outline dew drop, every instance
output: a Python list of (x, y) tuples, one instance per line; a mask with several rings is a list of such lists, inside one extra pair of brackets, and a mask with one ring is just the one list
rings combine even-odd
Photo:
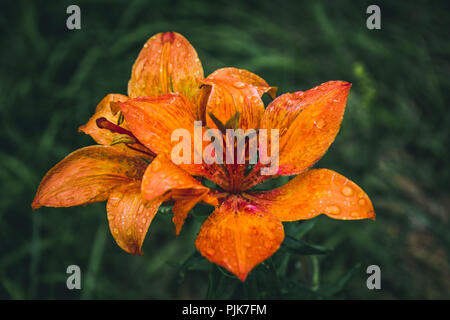
[(354, 192), (353, 193), (353, 189), (347, 186), (344, 186), (341, 191), (344, 196), (348, 197), (352, 196)]
[(362, 206), (366, 204), (364, 203), (366, 203), (364, 199), (360, 199), (358, 202), (358, 204)]
[(320, 129), (324, 127), (325, 123), (326, 122), (322, 119), (320, 119), (314, 122), (314, 123), (316, 127)]
[(238, 81), (233, 84), (234, 86), (235, 87), (239, 89), (240, 89), (245, 87), (245, 83)]
[(354, 218), (355, 218), (359, 216), (359, 213), (357, 212), (353, 212), (349, 215)]
[(340, 214), (341, 210), (340, 209), (338, 206), (328, 206), (330, 207), (326, 207), (325, 212), (325, 213), (329, 214), (336, 215)]
[(211, 248), (207, 248), (206, 251), (207, 254), (210, 255), (214, 255), (215, 251), (215, 250)]

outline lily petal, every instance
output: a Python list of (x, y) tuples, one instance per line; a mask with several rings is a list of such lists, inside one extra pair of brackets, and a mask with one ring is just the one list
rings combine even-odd
[(50, 170), (45, 176), (41, 182), (31, 207), (36, 209), (42, 206), (55, 207), (66, 207), (73, 206), (106, 200), (111, 190), (122, 184), (127, 184), (141, 179), (147, 164), (141, 157), (133, 157), (113, 147), (96, 145), (79, 149), (70, 154)]
[(331, 218), (345, 220), (375, 219), (375, 215), (372, 203), (366, 193), (357, 185), (345, 177), (331, 170), (325, 169), (312, 169), (300, 175), (281, 187), (270, 191), (260, 192), (253, 192), (245, 195), (256, 202), (256, 204), (263, 206), (270, 212), (282, 221), (292, 221), (310, 219), (320, 214), (325, 214)]
[(171, 142), (172, 132), (177, 129), (186, 129), (193, 132), (194, 124), (194, 106), (187, 98), (180, 94), (168, 94), (157, 97), (143, 97), (132, 99), (119, 104), (130, 129), (137, 138), (148, 148), (157, 154), (165, 153), (170, 155), (172, 148), (178, 142)]
[(199, 201), (203, 200), (215, 206), (218, 205), (217, 199), (208, 195), (209, 189), (196, 180), (191, 175), (174, 164), (164, 155), (158, 155), (148, 167), (144, 174), (141, 187), (142, 197), (147, 201), (153, 201), (157, 199), (164, 201), (171, 199), (175, 200), (175, 204), (172, 209), (174, 215), (173, 219), (176, 229), (175, 233), (178, 235), (185, 220), (189, 212)]
[(116, 188), (109, 196), (107, 204), (107, 212), (110, 230), (117, 244), (125, 251), (132, 254), (142, 255), (142, 245), (149, 227), (162, 201), (153, 201), (150, 205), (146, 206), (141, 196), (141, 192), (140, 183), (131, 183)]
[(226, 201), (208, 217), (202, 226), (196, 240), (196, 246), (202, 255), (212, 262), (224, 267), (237, 276), (241, 281), (245, 281), (248, 274), (254, 267), (272, 255), (279, 247), (284, 238), (284, 232), (282, 224), (277, 218), (270, 213), (237, 197), (232, 197)]
[(311, 166), (323, 156), (335, 138), (339, 130), (345, 109), (346, 101), (351, 85), (350, 83), (341, 81), (329, 81), (305, 92), (287, 93), (280, 96), (271, 103), (265, 111), (261, 121), (261, 128), (268, 129), (268, 137), (270, 129), (279, 129), (279, 175), (292, 175), (301, 173)]
[[(180, 141), (172, 141), (172, 135), (175, 130), (187, 130), (189, 139), (195, 139), (194, 128), (194, 106), (187, 98), (180, 94), (175, 93), (156, 97), (143, 97), (132, 99), (120, 104), (121, 109), (124, 115), (125, 119), (134, 135), (148, 148), (156, 154), (165, 154), (170, 157), (173, 149)], [(187, 164), (181, 163), (179, 166), (193, 175), (204, 176), (219, 184), (223, 184), (225, 179), (218, 170), (214, 170), (216, 166), (206, 166), (203, 162), (196, 164), (194, 160), (195, 153), (202, 157), (206, 144), (202, 144), (202, 148), (194, 141), (189, 141), (189, 146), (191, 149), (191, 159)], [(199, 139), (201, 140), (203, 136), (204, 128), (202, 128)]]
[(146, 42), (133, 66), (130, 80), (128, 86), (128, 93), (131, 98), (142, 96), (149, 96), (153, 97), (166, 94), (173, 92), (179, 92), (186, 96), (191, 102), (196, 103), (200, 92), (199, 88), (200, 84), (199, 80), (203, 78), (203, 69), (197, 53), (190, 43), (181, 35), (175, 32), (157, 33)]
[(98, 144), (109, 145), (117, 134), (110, 131), (106, 129), (102, 129), (97, 126), (96, 120), (103, 117), (112, 122), (116, 124), (119, 116), (119, 109), (116, 102), (123, 102), (128, 100), (127, 96), (119, 94), (109, 94), (103, 98), (97, 106), (94, 114), (85, 125), (79, 127), (79, 131), (89, 135), (95, 140)]
[(240, 116), (239, 121), (239, 128), (244, 129), (255, 129), (259, 128), (259, 123), (264, 111), (264, 105), (261, 99), (262, 94), (268, 92), (273, 98), (276, 92), (276, 88), (268, 85), (265, 80), (255, 74), (243, 69), (231, 68), (223, 68), (215, 71), (202, 82), (211, 88), (206, 87), (202, 90), (210, 90), (209, 96), (204, 107), (200, 106), (206, 113), (206, 125), (211, 128), (217, 128), (213, 120), (209, 115), (211, 113), (224, 124), (238, 112)]

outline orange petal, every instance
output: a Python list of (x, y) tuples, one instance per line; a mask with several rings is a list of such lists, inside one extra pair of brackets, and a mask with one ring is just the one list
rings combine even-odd
[(157, 154), (165, 153), (170, 155), (172, 150), (172, 146), (179, 142), (171, 142), (172, 132), (177, 129), (187, 129), (190, 133), (194, 129), (194, 106), (187, 98), (180, 94), (169, 94), (157, 97), (143, 97), (132, 99), (119, 104), (130, 129), (140, 142)]
[[(202, 142), (202, 148), (195, 144), (194, 123), (194, 106), (187, 98), (180, 94), (170, 94), (157, 97), (143, 97), (132, 99), (120, 104), (121, 109), (130, 128), (134, 135), (148, 148), (157, 154), (167, 154), (170, 158), (173, 147), (180, 143), (180, 139), (172, 141), (172, 134), (175, 130), (184, 129), (189, 133), (190, 139), (189, 144), (191, 148), (191, 161), (187, 164), (180, 164), (180, 166), (191, 174), (205, 176), (217, 183), (221, 183), (224, 177), (219, 176), (214, 168), (208, 168), (202, 160), (200, 164), (195, 164), (194, 157), (195, 153), (202, 155), (203, 151), (207, 144)], [(202, 127), (199, 139), (202, 140), (204, 129)]]
[(141, 248), (148, 229), (162, 201), (155, 201), (146, 206), (141, 196), (140, 182), (123, 185), (117, 188), (109, 195), (107, 206), (108, 219), (111, 232), (117, 244), (124, 250), (132, 254), (142, 255)]
[(97, 106), (94, 114), (85, 125), (79, 127), (79, 131), (89, 135), (99, 144), (109, 145), (113, 139), (117, 134), (110, 131), (106, 129), (100, 129), (97, 125), (96, 120), (103, 117), (112, 122), (116, 124), (119, 116), (119, 110), (117, 106), (117, 102), (123, 102), (129, 99), (127, 96), (119, 94), (109, 94), (103, 98)]
[[(105, 128), (100, 128), (97, 122), (98, 119), (104, 118), (114, 124), (118, 123), (120, 109), (118, 105), (119, 102), (123, 102), (128, 100), (128, 97), (120, 94), (108, 94), (98, 105), (94, 114), (85, 125), (79, 127), (79, 131), (89, 135), (99, 144), (108, 145), (112, 143), (114, 138), (117, 138), (120, 134), (109, 130)], [(151, 160), (153, 156), (146, 156), (145, 153), (150, 153), (148, 149), (137, 143), (126, 144), (122, 143), (114, 144), (114, 148), (120, 149), (122, 151), (127, 153), (132, 156), (143, 156)], [(128, 129), (127, 121), (120, 124), (120, 128)], [(135, 150), (140, 150), (140, 152)]]
[(371, 201), (365, 192), (357, 185), (343, 176), (331, 170), (325, 169), (312, 169), (298, 176), (283, 186), (270, 191), (249, 193), (246, 197), (254, 200), (260, 205), (264, 207), (282, 221), (292, 221), (309, 219), (323, 213), (332, 218), (346, 220), (375, 219), (375, 214)]
[(276, 92), (276, 88), (270, 86), (260, 77), (246, 70), (233, 68), (223, 68), (215, 71), (204, 80), (203, 83), (212, 87), (203, 90), (211, 90), (205, 106), (207, 126), (211, 128), (216, 128), (215, 124), (209, 115), (211, 113), (224, 124), (238, 111), (240, 115), (239, 127), (243, 129), (257, 129), (261, 118), (264, 112), (264, 105), (260, 97), (267, 91), (272, 97)]
[(284, 232), (282, 224), (278, 219), (271, 214), (237, 197), (232, 197), (226, 201), (208, 217), (202, 226), (196, 240), (196, 246), (203, 256), (212, 262), (224, 267), (237, 276), (241, 281), (245, 281), (248, 274), (254, 267), (272, 255), (279, 247), (284, 238)]
[(36, 209), (42, 206), (57, 207), (66, 207), (106, 200), (111, 190), (117, 186), (135, 181), (140, 180), (147, 165), (146, 161), (139, 157), (133, 157), (113, 147), (96, 145), (87, 147), (77, 150), (70, 154), (50, 170), (42, 179), (31, 208)]
[(267, 134), (270, 138), (269, 129), (279, 129), (279, 175), (291, 175), (300, 173), (310, 167), (323, 156), (335, 138), (339, 130), (345, 109), (345, 105), (351, 84), (343, 81), (329, 81), (305, 92), (287, 93), (278, 97), (266, 109), (261, 121), (261, 128), (268, 129)]
[(159, 33), (150, 38), (145, 44), (133, 66), (131, 77), (128, 86), (128, 93), (131, 98), (142, 96), (149, 96), (153, 97), (174, 92), (179, 92), (186, 96), (190, 101), (196, 103), (198, 98), (200, 82), (198, 81), (204, 77), (203, 69), (197, 53), (190, 43), (181, 35), (175, 32), (169, 32), (165, 33)]
[[(178, 235), (190, 210), (200, 201), (206, 197), (207, 202), (211, 204), (211, 197), (207, 196), (209, 192), (209, 188), (205, 187), (188, 173), (171, 162), (168, 158), (163, 155), (158, 155), (148, 167), (144, 174), (141, 189), (144, 200), (149, 201), (160, 198), (164, 201), (171, 199), (175, 200), (176, 202), (172, 209), (174, 215), (173, 219), (176, 229), (176, 234)], [(218, 205), (217, 198), (213, 204)]]

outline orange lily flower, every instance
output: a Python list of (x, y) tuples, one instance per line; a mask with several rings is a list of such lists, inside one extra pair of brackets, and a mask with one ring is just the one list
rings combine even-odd
[[(95, 114), (87, 124), (79, 129), (106, 146), (91, 146), (74, 152), (50, 170), (41, 183), (32, 206), (68, 206), (107, 200), (108, 219), (113, 236), (120, 247), (131, 253), (140, 254), (143, 240), (152, 219), (161, 203), (170, 199), (174, 201), (173, 220), (178, 235), (190, 210), (200, 201), (214, 205), (216, 209), (203, 224), (196, 240), (196, 245), (201, 254), (211, 261), (226, 268), (243, 281), (254, 267), (269, 257), (278, 249), (284, 238), (282, 221), (308, 220), (322, 213), (336, 219), (351, 220), (375, 218), (372, 204), (365, 192), (353, 182), (329, 169), (308, 169), (323, 156), (336, 137), (341, 124), (351, 83), (339, 81), (331, 81), (304, 92), (286, 93), (276, 98), (265, 109), (261, 97), (265, 92), (274, 97), (276, 88), (270, 86), (260, 77), (246, 70), (231, 68), (218, 69), (204, 80), (202, 66), (194, 49), (185, 38), (175, 32), (156, 34), (147, 41), (134, 65), (128, 88), (129, 97), (109, 94), (99, 105)], [(262, 161), (251, 167), (247, 156), (243, 164), (174, 163), (169, 159), (177, 143), (171, 140), (175, 129), (185, 129), (195, 134), (194, 122), (201, 120), (205, 125), (200, 134), (208, 128), (279, 129), (279, 166), (275, 176), (262, 175), (260, 169), (266, 166)], [(271, 191), (257, 192), (250, 189), (268, 178), (287, 175), (298, 175), (287, 184)], [(218, 187), (218, 191), (208, 188), (201, 183), (202, 179), (212, 180)], [(192, 146), (191, 157), (204, 152), (204, 147)], [(273, 142), (269, 139), (266, 147), (259, 147), (259, 153), (271, 150)], [(228, 149), (237, 147), (224, 144)]]

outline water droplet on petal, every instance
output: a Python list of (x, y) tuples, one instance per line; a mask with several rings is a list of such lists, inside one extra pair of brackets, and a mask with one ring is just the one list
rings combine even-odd
[(239, 89), (240, 89), (245, 87), (245, 83), (238, 81), (233, 84), (234, 86), (235, 87)]
[(328, 206), (330, 207), (326, 207), (325, 212), (327, 214), (337, 215), (341, 213), (341, 211), (339, 207), (337, 206)]
[(358, 202), (358, 204), (362, 206), (366, 204), (364, 203), (366, 203), (364, 199), (360, 199)]
[(353, 189), (347, 186), (344, 186), (341, 191), (344, 196), (349, 197), (353, 195)]
[(324, 127), (325, 123), (326, 122), (322, 119), (320, 119), (314, 122), (314, 123), (316, 127), (320, 129)]

